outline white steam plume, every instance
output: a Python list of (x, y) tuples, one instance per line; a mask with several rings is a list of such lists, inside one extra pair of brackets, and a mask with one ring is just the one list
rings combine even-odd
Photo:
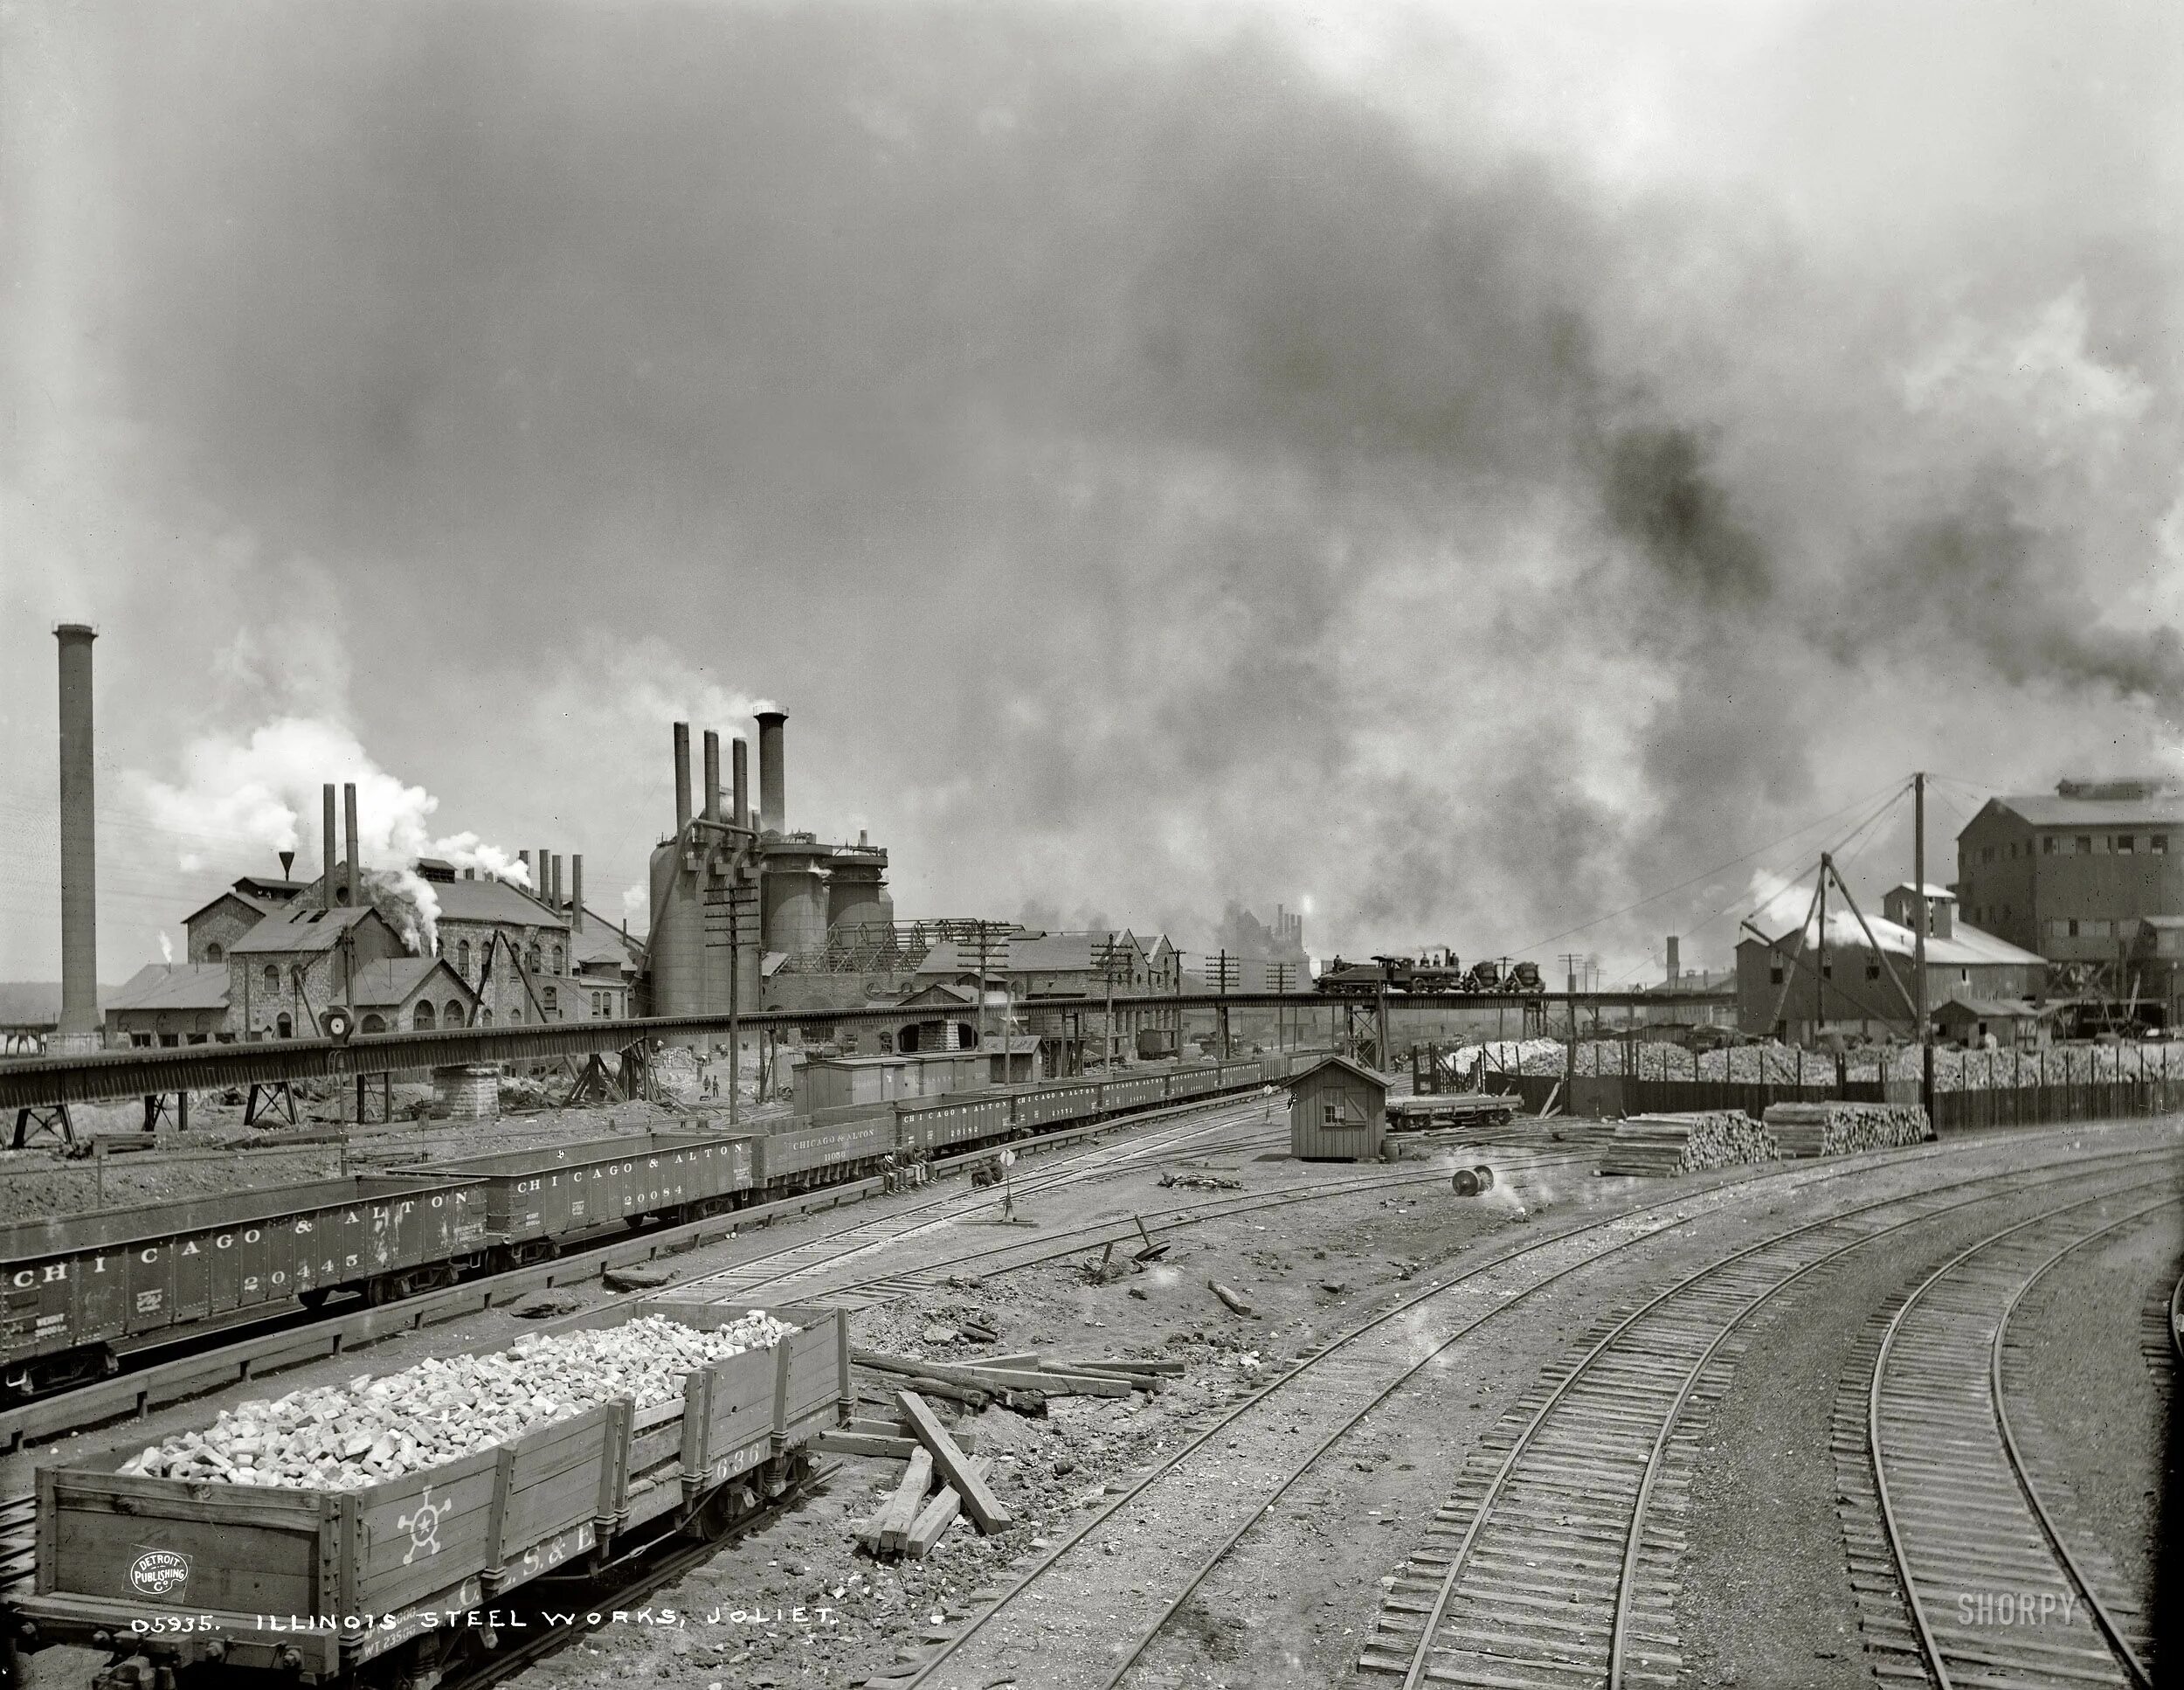
[(420, 856), (433, 856), (526, 886), (531, 883), (528, 868), (509, 853), (467, 831), (436, 837), (428, 824), (440, 800), (421, 786), (405, 783), (377, 765), (347, 726), (323, 719), (289, 715), (255, 729), (245, 740), (216, 732), (195, 739), (183, 754), (181, 779), (173, 784), (135, 771), (129, 775), (156, 826), (176, 837), (178, 867), (189, 872), (251, 846), (264, 853), (299, 850), (307, 828), (315, 841), (322, 785), (352, 783), (356, 786), (360, 864), (392, 889), (394, 906), (414, 908), (415, 917), (394, 921), (413, 945), (431, 948), (439, 915), (438, 898), (411, 866)]

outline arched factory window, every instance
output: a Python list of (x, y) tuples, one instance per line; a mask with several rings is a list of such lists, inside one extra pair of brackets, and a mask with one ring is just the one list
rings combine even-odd
[(563, 945), (556, 945), (553, 949), (553, 972), (557, 974), (564, 973), (564, 953)]
[(450, 1000), (444, 1006), (442, 1022), (444, 1026), (460, 1029), (465, 1025), (464, 1008), (459, 1001)]
[(285, 1040), (293, 1037), (293, 1028), (290, 1015), (284, 1012), (278, 1015), (276, 1022), (276, 1032), (279, 1038)]
[(224, 959), (224, 947), (217, 942), (208, 944), (206, 951), (207, 960), (211, 963), (218, 963)]
[(360, 1024), (360, 1031), (368, 1034), (384, 1033), (386, 1029), (386, 1023), (382, 1016), (375, 1013), (364, 1015)]
[(457, 962), (458, 971), (467, 980), (470, 978), (472, 948), (470, 941), (466, 939), (459, 942), (457, 949)]
[(268, 964), (263, 968), (262, 981), (264, 988), (270, 993), (278, 993), (280, 989), (280, 977), (277, 965)]
[(420, 1000), (414, 1007), (412, 1014), (412, 1028), (416, 1030), (433, 1030), (435, 1024), (433, 1006), (427, 1001)]

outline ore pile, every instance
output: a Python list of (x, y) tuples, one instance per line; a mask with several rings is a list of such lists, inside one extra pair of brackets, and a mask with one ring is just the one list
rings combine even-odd
[(756, 1310), (716, 1330), (699, 1330), (656, 1316), (618, 1325), (525, 1336), (506, 1352), (429, 1360), (397, 1374), (296, 1391), (275, 1400), (246, 1402), (204, 1431), (173, 1435), (122, 1465), (121, 1473), (259, 1486), (350, 1491), (451, 1462), (619, 1397), (630, 1397), (639, 1409), (681, 1396), (684, 1375), (733, 1354), (771, 1347), (797, 1328)]

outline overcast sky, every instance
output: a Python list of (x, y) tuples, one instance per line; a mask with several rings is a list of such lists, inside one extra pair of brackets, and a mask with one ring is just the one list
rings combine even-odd
[[(888, 844), (902, 913), (1098, 916), (1203, 940), (1227, 903), (1308, 904), (1315, 952), (1436, 941), (1474, 953), (1588, 951), (1640, 977), (1672, 930), (1691, 960), (1724, 960), (1756, 876), (1853, 827), (1914, 765), (1956, 776), (1932, 827), (1938, 853), (1989, 787), (2041, 788), (2075, 768), (2177, 767), (2184, 605), (2179, 301), (2184, 298), (2184, 6), (2105, 3), (1342, 5), (551, 3), (10, 3), (0, 8), (5, 426), (0, 447), (0, 978), (58, 970), (52, 623), (97, 623), (102, 979), (124, 979), (224, 879), (268, 870), (293, 807), (311, 860), (318, 779), (366, 777), (376, 840), (584, 852), (591, 904), (618, 911), (672, 810), (668, 722), (740, 730), (759, 698), (788, 710), (791, 825)], [(1866, 833), (1854, 884), (1908, 871), (1896, 814)]]

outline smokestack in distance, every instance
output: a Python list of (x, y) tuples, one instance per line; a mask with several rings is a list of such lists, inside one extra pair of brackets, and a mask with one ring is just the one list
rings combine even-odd
[(716, 730), (706, 729), (702, 737), (703, 816), (707, 821), (720, 821), (722, 788), (720, 753), (720, 737)]
[(1666, 939), (1666, 962), (1667, 983), (1673, 988), (1680, 980), (1680, 945), (1679, 936), (1669, 935)]
[(353, 782), (343, 785), (344, 823), (344, 841), (347, 855), (347, 877), (348, 902), (353, 908), (361, 903), (361, 867), (358, 841), (357, 797), (356, 786)]
[(737, 736), (731, 743), (731, 761), (732, 779), (731, 799), (733, 812), (729, 821), (740, 829), (750, 827), (748, 765), (748, 746), (745, 738)]
[(534, 871), (531, 889), (533, 896), (543, 904), (550, 899), (549, 863), (548, 853), (542, 848), (534, 852), (532, 859)]
[(675, 793), (676, 836), (679, 842), (688, 831), (692, 814), (692, 796), (689, 728), (688, 723), (677, 722), (673, 727)]
[(560, 854), (554, 854), (551, 858), (551, 881), (550, 899), (551, 906), (557, 911), (564, 908), (563, 894), (563, 859)]
[(784, 736), (784, 712), (776, 710), (758, 713), (759, 743), (760, 831), (780, 835), (785, 830), (785, 779)]
[(100, 1034), (97, 980), (93, 667), (91, 646), (97, 634), (88, 625), (62, 624), (54, 629), (59, 646), (59, 786), (61, 859), (62, 1001), (55, 1042), (61, 1049), (96, 1047)]
[(527, 848), (518, 851), (519, 861), (526, 871), (526, 879), (534, 888), (536, 884), (536, 877), (531, 871), (531, 852)]
[(322, 785), (322, 874), (320, 902), (324, 910), (332, 910), (336, 904), (337, 828), (336, 787), (333, 782)]
[[(571, 932), (581, 932), (584, 927), (583, 888), (583, 857), (581, 854), (572, 854), (570, 857), (570, 911)], [(570, 962), (573, 972), (574, 959), (571, 956)]]

